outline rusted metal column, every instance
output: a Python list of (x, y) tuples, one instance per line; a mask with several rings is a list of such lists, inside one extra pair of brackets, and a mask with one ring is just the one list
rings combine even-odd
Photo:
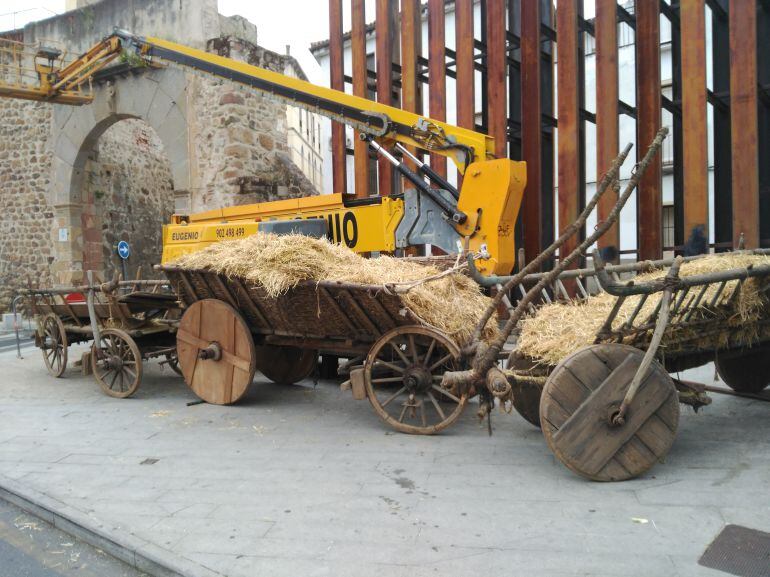
[(507, 107), (506, 60), (506, 13), (504, 0), (487, 0), (486, 7), (486, 43), (488, 134), (495, 139), (495, 157), (500, 158), (507, 158)]
[[(661, 126), (660, 40), (660, 15), (658, 1), (636, 1), (636, 66), (637, 88), (637, 143), (643, 144), (652, 141)], [(660, 155), (656, 155), (642, 178), (637, 193), (638, 260), (662, 258), (662, 186), (661, 182), (662, 166)], [(637, 157), (641, 154), (637, 146)]]
[[(561, 0), (556, 13), (557, 27), (557, 46), (558, 60), (557, 71), (558, 93), (558, 216), (560, 232), (576, 220), (580, 211), (581, 200), (579, 196), (581, 188), (579, 180), (582, 173), (580, 166), (581, 155), (579, 101), (580, 96), (578, 50), (578, 0)], [(560, 249), (560, 259), (570, 254), (580, 241), (582, 233), (568, 240)]]
[(708, 173), (707, 108), (706, 75), (705, 17), (704, 0), (682, 0), (680, 6), (680, 16), (682, 79), (683, 168), (684, 172), (684, 223), (685, 255), (708, 252), (708, 194), (709, 188)]
[[(402, 94), (402, 109), (421, 114), (422, 108), (420, 85), (417, 78), (418, 66), (418, 60), (421, 50), (421, 25), (420, 4), (419, 0), (402, 0), (401, 5), (401, 72)], [(410, 168), (415, 168), (411, 161), (406, 161)], [(415, 154), (415, 149), (410, 147), (411, 152)]]
[[(619, 139), (618, 110), (619, 89), (618, 84), (617, 8), (617, 0), (597, 0), (595, 22), (596, 56), (596, 90), (597, 182), (610, 167), (618, 153)], [(619, 235), (619, 223), (615, 223), (598, 242), (599, 248), (605, 261), (618, 263), (620, 246)], [(604, 221), (617, 201), (617, 192), (613, 187), (600, 199), (597, 209), (598, 221)]]
[(521, 95), (522, 106), (521, 117), (522, 145), (522, 158), (527, 164), (527, 189), (523, 199), (522, 210), (523, 237), (525, 254), (530, 261), (541, 252), (541, 225), (542, 221), (541, 198), (542, 153), (541, 106), (541, 75), (540, 30), (541, 16), (538, 1), (523, 1), (521, 5)]
[(733, 248), (737, 247), (740, 234), (744, 235), (746, 248), (759, 248), (759, 180), (758, 157), (758, 105), (757, 82), (757, 8), (754, 2), (733, 0), (729, 5), (730, 79), (730, 99), (732, 154)]
[[(329, 0), (330, 41), (329, 45), (330, 55), (330, 87), (336, 90), (344, 91), (343, 29), (342, 14), (342, 0)], [(347, 191), (346, 180), (346, 156), (345, 125), (338, 122), (332, 122), (332, 155), (333, 193), (343, 193)]]
[[(469, 1), (455, 2), (456, 44), (456, 91), (457, 125), (464, 128), (475, 129), (475, 94), (474, 87), (475, 83), (474, 64), (474, 20), (473, 3)], [(461, 179), (458, 174), (458, 187), (461, 183)]]
[[(376, 68), (377, 74), (376, 85), (378, 101), (389, 105), (394, 104), (393, 89), (393, 41), (395, 34), (395, 20), (398, 10), (398, 0), (377, 0), (376, 7)], [(379, 158), (378, 163), (378, 191), (380, 195), (389, 195), (393, 190), (393, 169), (391, 163), (386, 158)]]
[[(352, 0), (352, 9), (351, 16), (352, 20), (351, 39), (353, 95), (367, 97), (367, 73), (366, 50), (366, 25), (364, 0)], [(368, 144), (360, 139), (356, 130), (354, 148), (355, 174), (355, 197), (365, 197), (369, 195), (369, 155)]]
[[(428, 0), (429, 64), (428, 78), (429, 82), (429, 112), (431, 118), (442, 121), (446, 121), (446, 59), (445, 36), (445, 0)], [(442, 176), (446, 177), (447, 171), (447, 165), (446, 156), (431, 154), (430, 164), (433, 169)]]

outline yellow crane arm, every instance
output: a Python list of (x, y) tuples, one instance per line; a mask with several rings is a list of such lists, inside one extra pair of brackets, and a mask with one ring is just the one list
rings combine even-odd
[(290, 104), (298, 106), (352, 126), (356, 129), (378, 139), (390, 140), (446, 156), (454, 161), (458, 168), (463, 173), (471, 162), (493, 158), (494, 139), (484, 134), (454, 126), (413, 113), (329, 88), (318, 86), (306, 81), (158, 38), (136, 36), (130, 33), (118, 30), (114, 33), (123, 41), (124, 49), (131, 45), (145, 58), (156, 57), (237, 82), (282, 99)]

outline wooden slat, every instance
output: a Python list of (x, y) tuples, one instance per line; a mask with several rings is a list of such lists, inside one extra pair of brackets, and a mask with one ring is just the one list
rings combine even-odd
[[(394, 104), (393, 91), (393, 42), (398, 4), (397, 0), (377, 0), (376, 7), (376, 67), (377, 75), (376, 84), (378, 101), (388, 105)], [(380, 195), (390, 195), (393, 189), (393, 168), (390, 162), (384, 158), (379, 158), (378, 163), (378, 191)]]
[[(329, 0), (330, 41), (329, 45), (330, 57), (330, 87), (344, 92), (343, 30), (342, 11), (342, 0)], [(345, 127), (342, 123), (332, 122), (332, 149), (333, 193), (343, 193), (347, 191), (346, 178), (346, 156)]]
[[(366, 28), (366, 22), (364, 0), (352, 0), (352, 7), (351, 16), (352, 20), (351, 39), (352, 67), (353, 95), (367, 98)], [(356, 130), (354, 148), (355, 176), (355, 196), (360, 198), (369, 196), (369, 149), (368, 144), (360, 139)]]
[[(419, 0), (402, 0), (401, 5), (401, 60), (402, 108), (410, 112), (421, 113), (422, 107), (420, 84), (417, 77), (418, 61), (421, 51), (421, 27), (420, 4)], [(415, 167), (411, 161), (407, 161), (407, 165), (414, 171)], [(416, 154), (415, 147), (408, 147), (412, 153)], [(403, 185), (407, 187), (414, 186), (405, 181)]]
[(752, 1), (731, 1), (729, 6), (730, 78), (730, 98), (732, 163), (733, 248), (737, 248), (740, 235), (744, 234), (746, 248), (759, 248), (759, 180), (758, 157), (757, 46), (757, 8)]
[[(595, 30), (596, 46), (596, 88), (597, 182), (601, 179), (602, 175), (607, 172), (618, 153), (619, 143), (618, 110), (618, 57), (617, 34), (617, 0), (597, 0), (596, 5)], [(620, 249), (619, 226), (617, 222), (599, 239), (598, 244), (603, 253), (605, 261), (618, 262)], [(605, 221), (617, 200), (618, 195), (614, 188), (605, 193), (598, 205), (598, 221)]]
[(500, 158), (507, 158), (507, 112), (506, 53), (506, 13), (504, 0), (486, 0), (486, 30), (487, 98), (488, 134), (495, 139), (495, 157)]
[(707, 250), (708, 240), (708, 147), (705, 32), (705, 11), (704, 0), (682, 0), (680, 7), (680, 16), (682, 79), (682, 109), (684, 192), (684, 238), (686, 246), (685, 253), (694, 254)]
[(542, 117), (540, 35), (540, 25), (541, 19), (539, 1), (521, 2), (521, 92), (522, 109), (521, 113), (522, 135), (522, 158), (527, 164), (527, 187), (522, 204), (523, 241), (526, 255), (531, 259), (541, 252), (542, 224), (542, 140), (541, 117)]
[[(445, 26), (445, 0), (428, 0), (428, 22), (429, 44), (428, 53), (429, 67), (429, 111), (431, 118), (442, 121), (446, 121), (446, 69)], [(446, 179), (447, 165), (446, 157), (432, 153), (430, 159), (431, 168)]]
[[(475, 125), (475, 101), (474, 44), (474, 15), (472, 2), (455, 2), (456, 44), (456, 90), (457, 126), (473, 129)], [(461, 179), (458, 174), (458, 188), (461, 183)]]
[[(637, 92), (637, 158), (641, 158), (646, 148), (655, 136), (661, 125), (660, 46), (659, 3), (655, 1), (636, 3), (636, 70)], [(658, 259), (662, 257), (662, 187), (661, 183), (662, 165), (659, 154), (648, 167), (640, 182), (638, 189), (638, 216), (637, 220), (638, 240), (638, 259)]]
[[(580, 211), (581, 200), (579, 196), (582, 187), (579, 181), (581, 173), (580, 164), (580, 127), (579, 104), (580, 97), (578, 51), (578, 0), (563, 0), (559, 5), (556, 16), (557, 23), (558, 53), (557, 79), (558, 85), (558, 215), (560, 232), (575, 221)], [(576, 234), (560, 248), (560, 259), (565, 257), (578, 245), (579, 239)]]

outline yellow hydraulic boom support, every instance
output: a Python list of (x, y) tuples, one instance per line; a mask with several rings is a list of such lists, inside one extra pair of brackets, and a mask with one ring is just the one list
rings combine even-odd
[[(399, 196), (352, 199), (350, 195), (338, 194), (225, 208), (187, 216), (174, 215), (170, 224), (164, 226), (163, 263), (209, 244), (247, 236), (258, 231), (286, 232), (295, 222), (297, 230), (324, 228), (326, 236), (359, 252), (390, 251), (416, 244), (433, 244), (451, 252), (460, 249), (479, 253), (478, 267), (482, 274), (508, 274), (515, 262), (514, 229), (526, 182), (525, 163), (493, 158), (494, 140), (489, 136), (412, 113), (241, 62), (157, 38), (137, 36), (118, 29), (67, 66), (37, 63), (38, 85), (21, 91), (0, 79), (0, 95), (71, 104), (84, 104), (91, 100), (79, 90), (97, 72), (123, 53), (133, 62), (137, 55), (147, 64), (154, 64), (156, 59), (172, 62), (239, 83), (356, 128), (379, 155), (389, 160), (406, 180), (416, 187)], [(405, 145), (449, 157), (465, 177), (460, 191), (408, 152)], [(416, 169), (412, 169), (393, 155), (393, 145), (404, 156), (410, 156)]]

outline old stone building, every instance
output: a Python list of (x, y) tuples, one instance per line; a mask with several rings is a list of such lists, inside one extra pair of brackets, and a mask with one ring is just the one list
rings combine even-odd
[[(317, 194), (315, 185), (293, 161), (288, 141), (289, 124), (296, 116), (282, 103), (242, 86), (172, 65), (157, 69), (137, 68), (102, 77), (93, 87), (94, 103), (77, 107), (0, 99), (0, 308), (6, 307), (15, 289), (30, 281), (46, 285), (78, 283), (89, 268), (108, 278), (120, 266), (114, 250), (118, 240), (128, 240), (133, 250), (128, 263), (130, 276), (141, 266), (146, 277), (161, 257), (161, 226), (173, 211), (184, 212)], [(218, 14), (216, 0), (103, 0), (78, 3), (81, 7), (54, 18), (29, 24), (22, 29), (0, 34), (33, 45), (45, 38), (67, 48), (72, 53), (80, 53), (117, 26), (142, 35), (152, 35), (302, 78), (304, 74), (294, 59), (259, 47), (255, 25), (239, 17), (224, 17)]]

